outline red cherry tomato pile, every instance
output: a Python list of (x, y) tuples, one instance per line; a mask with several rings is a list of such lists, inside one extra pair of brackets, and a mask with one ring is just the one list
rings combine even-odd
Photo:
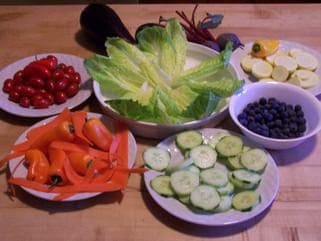
[(18, 104), (23, 107), (27, 108), (31, 107), (36, 108), (46, 108), (53, 104), (61, 104), (78, 93), (81, 80), (80, 74), (76, 72), (74, 68), (63, 63), (59, 63), (56, 57), (52, 55), (48, 55), (47, 57), (30, 63), (22, 70), (17, 71), (14, 75), (12, 79), (7, 79), (5, 80), (2, 88), (4, 92), (9, 94), (8, 99)]

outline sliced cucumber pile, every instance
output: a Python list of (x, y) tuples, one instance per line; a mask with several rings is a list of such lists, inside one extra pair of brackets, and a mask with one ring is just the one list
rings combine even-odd
[(176, 198), (178, 201), (187, 206), (192, 210), (198, 210), (210, 213), (218, 213), (228, 211), (232, 209), (240, 211), (251, 211), (260, 201), (260, 194), (254, 191), (260, 184), (265, 169), (268, 163), (268, 157), (265, 151), (245, 145), (240, 137), (229, 134), (220, 133), (217, 137), (213, 136), (208, 140), (197, 131), (187, 131), (181, 133), (176, 136), (176, 145), (181, 150), (183, 159), (180, 162), (171, 164), (171, 155), (165, 150), (157, 148), (149, 148), (144, 153), (144, 160), (146, 165), (151, 168), (162, 173), (154, 178), (150, 183), (152, 189), (162, 196)]

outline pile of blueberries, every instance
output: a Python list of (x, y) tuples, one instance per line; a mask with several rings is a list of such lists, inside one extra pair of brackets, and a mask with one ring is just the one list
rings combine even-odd
[(295, 105), (295, 106), (284, 103), (286, 102), (281, 102), (274, 98), (260, 98), (259, 100), (248, 104), (241, 113), (237, 117), (240, 123), (248, 129), (258, 134), (266, 137), (282, 139), (294, 138), (302, 136), (306, 130), (306, 120), (304, 116), (304, 113), (300, 105)]

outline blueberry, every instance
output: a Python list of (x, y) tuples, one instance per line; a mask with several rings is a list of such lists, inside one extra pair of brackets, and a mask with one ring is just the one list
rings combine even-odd
[(275, 109), (271, 109), (270, 112), (270, 114), (275, 115), (277, 114), (277, 110)]
[(296, 123), (290, 123), (290, 126), (289, 127), (291, 132), (293, 132), (293, 133), (297, 131), (298, 129), (298, 127)]
[(302, 110), (302, 109), (301, 105), (295, 105), (294, 110), (297, 112), (301, 110)]
[(263, 114), (264, 119), (267, 121), (272, 121), (273, 119), (273, 115), (269, 113), (265, 114)]
[(261, 127), (263, 130), (269, 130), (268, 126), (264, 124), (262, 124)]
[(306, 130), (306, 125), (304, 124), (300, 124), (298, 127), (298, 131), (302, 133), (304, 133)]
[(288, 128), (284, 128), (283, 131), (284, 134), (289, 134), (290, 133), (290, 129)]
[(255, 120), (259, 121), (264, 117), (259, 113), (257, 113), (254, 118), (255, 118)]
[(272, 107), (272, 105), (270, 104), (266, 104), (265, 107), (267, 109), (271, 109)]
[(297, 123), (300, 124), (305, 124), (306, 122), (305, 118), (303, 117), (298, 117), (298, 119)]
[(275, 125), (279, 127), (282, 127), (282, 121), (280, 119), (276, 119), (275, 121)]
[(262, 130), (261, 134), (264, 136), (268, 137), (269, 135), (269, 131), (267, 130)]
[(256, 130), (256, 126), (257, 126), (255, 122), (253, 121), (251, 123), (250, 121), (248, 125), (248, 129), (249, 129), (253, 131), (255, 128)]
[(290, 119), (289, 118), (285, 118), (282, 120), (284, 124), (286, 124), (290, 123)]
[(273, 121), (271, 121), (267, 123), (267, 126), (270, 127), (270, 128), (275, 126), (275, 122)]
[(296, 116), (292, 116), (290, 119), (291, 122), (298, 122), (298, 118)]
[(259, 106), (258, 102), (253, 102), (253, 107), (258, 107)]
[(259, 104), (264, 105), (268, 102), (267, 101), (266, 98), (262, 97), (261, 99), (260, 97)]
[(248, 114), (250, 116), (254, 117), (255, 115), (255, 111), (252, 109), (251, 109)]
[(294, 116), (298, 114), (293, 110), (288, 110), (289, 117), (290, 116)]
[(282, 118), (286, 118), (289, 117), (288, 112), (282, 112), (281, 115)]
[(288, 136), (290, 137), (288, 138), (294, 138), (295, 137), (295, 133), (290, 132)]
[(286, 108), (290, 110), (293, 110), (293, 106), (291, 105), (286, 105)]
[(296, 115), (299, 117), (303, 117), (304, 116), (304, 112), (301, 110), (300, 110), (296, 112)]
[(247, 114), (243, 112), (238, 115), (238, 119), (246, 119), (247, 118)]
[(256, 114), (261, 113), (261, 111), (259, 107), (256, 107), (254, 110)]
[(268, 103), (276, 102), (276, 99), (272, 97), (268, 99)]
[(248, 123), (247, 119), (241, 119), (239, 120), (242, 125), (246, 127), (248, 124)]
[(253, 104), (252, 103), (248, 103), (250, 104), (247, 104), (246, 108), (251, 109), (253, 108)]
[(248, 122), (254, 122), (255, 120), (253, 116), (249, 116), (248, 118)]

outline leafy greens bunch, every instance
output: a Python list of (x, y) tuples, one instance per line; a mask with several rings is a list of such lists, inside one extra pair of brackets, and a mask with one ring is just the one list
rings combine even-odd
[(137, 45), (131, 44), (120, 38), (108, 38), (105, 44), (108, 56), (95, 55), (85, 60), (85, 65), (90, 76), (100, 84), (101, 91), (109, 105), (120, 114), (131, 119), (164, 124), (173, 124), (195, 120), (208, 116), (223, 106), (225, 97), (232, 95), (244, 82), (228, 77), (216, 78), (214, 75), (226, 67), (232, 53), (232, 45), (228, 44), (225, 50), (219, 54), (202, 62), (195, 67), (184, 70), (186, 58), (187, 42), (185, 33), (177, 19), (173, 18), (168, 21), (165, 27), (154, 26), (146, 28), (139, 32)]

